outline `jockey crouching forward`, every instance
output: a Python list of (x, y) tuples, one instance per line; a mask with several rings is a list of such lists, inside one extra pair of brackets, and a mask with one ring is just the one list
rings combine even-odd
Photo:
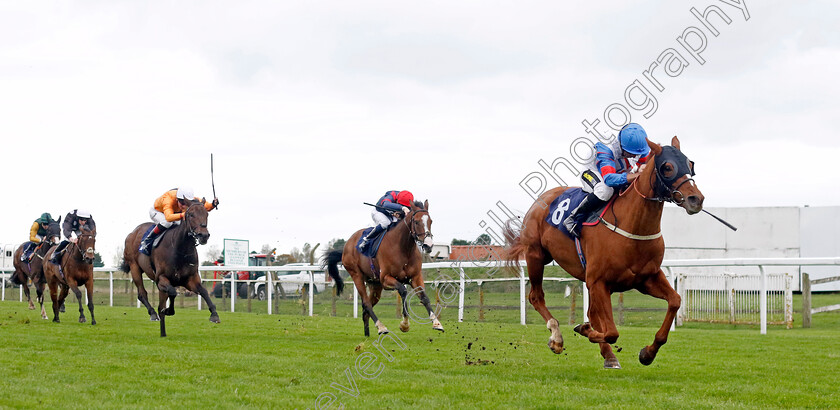
[(399, 191), (393, 190), (388, 192), (376, 202), (376, 206), (371, 213), (372, 218), (376, 224), (373, 230), (363, 238), (359, 248), (363, 252), (367, 250), (372, 240), (380, 233), (385, 231), (390, 224), (409, 214), (411, 206), (414, 200), (413, 194), (408, 190)]
[(31, 258), (38, 244), (41, 244), (44, 239), (46, 239), (49, 233), (48, 228), (50, 223), (54, 222), (50, 213), (42, 213), (40, 217), (34, 221), (30, 229), (29, 242), (25, 245), (20, 258), (22, 262), (28, 262)]
[(95, 231), (95, 223), (89, 211), (81, 209), (77, 209), (67, 213), (62, 224), (62, 229), (65, 239), (60, 242), (49, 261), (54, 264), (58, 264), (64, 250), (70, 242), (77, 243), (78, 237), (81, 233), (82, 227), (85, 226), (91, 231)]
[[(192, 200), (201, 200), (194, 196), (191, 188), (182, 187), (168, 191), (158, 198), (150, 210), (150, 217), (156, 224), (150, 233), (142, 240), (139, 248), (139, 252), (149, 256), (151, 252), (151, 246), (156, 238), (167, 229), (173, 225), (179, 225), (189, 207)], [(218, 198), (214, 198), (212, 202), (207, 202), (203, 205), (208, 212), (216, 208), (219, 203)]]
[[(622, 128), (617, 139), (610, 144), (596, 143), (594, 147), (596, 152), (581, 174), (582, 190), (589, 193), (582, 201), (579, 206), (570, 213), (563, 223), (567, 230), (575, 236), (579, 236), (582, 223), (584, 219), (588, 214), (602, 206), (611, 199), (617, 187), (622, 187), (632, 182), (641, 172), (647, 162), (650, 150), (647, 144), (647, 136), (645, 131), (639, 124), (630, 123)], [(637, 164), (640, 168), (635, 172), (631, 172)]]

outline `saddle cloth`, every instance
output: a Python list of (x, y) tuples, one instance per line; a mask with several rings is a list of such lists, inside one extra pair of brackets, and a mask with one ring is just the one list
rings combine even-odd
[(399, 222), (392, 222), (387, 229), (382, 232), (375, 237), (371, 239), (371, 243), (367, 250), (363, 252), (359, 248), (363, 238), (369, 234), (374, 228), (370, 227), (364, 230), (360, 238), (357, 242), (356, 247), (362, 255), (372, 259), (375, 257), (381, 244), (381, 242), (387, 232), (391, 230)]
[[(558, 229), (571, 239), (576, 238), (564, 227), (563, 222), (566, 218), (582, 201), (588, 194), (580, 188), (570, 188), (565, 191), (550, 204), (549, 212), (546, 221), (552, 226)], [(600, 218), (613, 202), (611, 201), (596, 211), (586, 215), (584, 225), (589, 226), (596, 225), (600, 222)]]

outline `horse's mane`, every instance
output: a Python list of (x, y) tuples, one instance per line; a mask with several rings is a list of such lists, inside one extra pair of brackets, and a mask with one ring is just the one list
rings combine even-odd
[(414, 203), (415, 207), (416, 207), (420, 209), (425, 210), (425, 206), (423, 202), (415, 200)]

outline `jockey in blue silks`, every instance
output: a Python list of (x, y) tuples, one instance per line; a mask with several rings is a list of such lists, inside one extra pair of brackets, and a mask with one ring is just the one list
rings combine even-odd
[(413, 194), (409, 191), (405, 190), (401, 191), (393, 190), (385, 193), (377, 202), (371, 214), (372, 218), (376, 224), (374, 228), (362, 240), (359, 249), (364, 252), (370, 244), (371, 240), (380, 233), (386, 230), (391, 223), (396, 221), (410, 213), (410, 208), (414, 200)]
[[(575, 236), (579, 236), (582, 222), (587, 215), (605, 204), (613, 196), (615, 189), (625, 186), (630, 183), (640, 174), (648, 159), (650, 151), (647, 141), (647, 134), (641, 126), (635, 123), (629, 123), (622, 128), (617, 139), (609, 144), (599, 142), (594, 145), (596, 153), (585, 166), (586, 167), (581, 174), (582, 188), (588, 194), (577, 208), (573, 210), (563, 222), (567, 230)], [(632, 172), (638, 164), (637, 172)]]

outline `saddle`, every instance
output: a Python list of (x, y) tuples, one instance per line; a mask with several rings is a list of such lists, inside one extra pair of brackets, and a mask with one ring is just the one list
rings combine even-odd
[[(576, 208), (588, 194), (580, 188), (570, 188), (565, 191), (550, 204), (549, 212), (545, 222), (558, 229), (571, 239), (577, 239), (564, 227), (563, 222), (569, 214)], [(614, 201), (613, 199), (595, 211), (589, 214), (584, 216), (583, 226), (590, 226), (597, 225), (604, 214)]]
[(375, 257), (381, 244), (381, 242), (387, 232), (389, 232), (398, 222), (393, 222), (383, 231), (373, 238), (371, 240), (370, 246), (363, 253), (359, 248), (363, 238), (367, 236), (375, 227), (370, 227), (365, 229), (356, 244), (357, 251), (358, 249), (362, 255), (372, 259)]
[[(165, 235), (169, 233), (172, 229), (166, 229), (160, 234), (156, 237), (152, 244), (151, 249), (157, 248), (164, 237)], [(151, 232), (154, 228), (155, 226), (154, 224), (143, 234), (143, 239), (145, 239)]]

